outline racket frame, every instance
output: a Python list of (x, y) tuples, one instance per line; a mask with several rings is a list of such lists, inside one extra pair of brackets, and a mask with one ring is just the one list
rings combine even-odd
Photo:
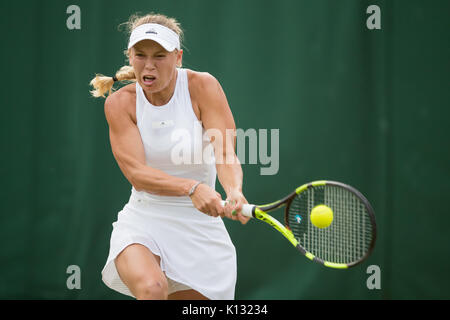
[[(253, 218), (266, 222), (280, 232), (286, 238), (291, 242), (291, 244), (310, 260), (328, 267), (336, 269), (345, 269), (356, 266), (365, 260), (372, 253), (376, 239), (376, 224), (374, 211), (368, 200), (357, 190), (350, 186), (340, 182), (325, 180), (320, 180), (307, 183), (302, 185), (286, 197), (275, 202), (263, 205), (253, 205), (251, 210)], [(372, 237), (371, 242), (367, 251), (359, 260), (349, 263), (336, 263), (322, 260), (303, 248), (292, 232), (289, 225), (289, 208), (294, 198), (311, 187), (323, 186), (330, 185), (344, 188), (352, 193), (363, 202), (368, 212), (372, 227)], [(285, 206), (284, 225), (267, 213)]]

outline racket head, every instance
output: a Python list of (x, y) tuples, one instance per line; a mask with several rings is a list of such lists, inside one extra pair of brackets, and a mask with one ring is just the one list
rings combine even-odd
[[(308, 183), (299, 187), (280, 204), (286, 204), (285, 213), (285, 225), (293, 234), (298, 241), (297, 248), (300, 252), (313, 261), (332, 268), (345, 269), (357, 265), (366, 259), (372, 253), (376, 239), (376, 223), (374, 211), (368, 200), (356, 189), (341, 182), (321, 180)], [(310, 218), (311, 209), (320, 204), (325, 204), (333, 210), (333, 219), (330, 226), (321, 229), (313, 225)]]

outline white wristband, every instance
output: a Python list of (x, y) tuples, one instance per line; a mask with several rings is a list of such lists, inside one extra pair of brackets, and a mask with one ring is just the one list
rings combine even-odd
[(195, 191), (199, 184), (203, 183), (204, 182), (200, 181), (195, 184), (193, 186), (190, 190), (188, 196), (190, 197)]

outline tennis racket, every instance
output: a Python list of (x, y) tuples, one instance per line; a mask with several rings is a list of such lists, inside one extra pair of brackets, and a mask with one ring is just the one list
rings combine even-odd
[[(360, 263), (368, 257), (374, 248), (376, 237), (376, 224), (374, 212), (368, 200), (356, 189), (348, 185), (339, 182), (322, 180), (305, 184), (299, 187), (293, 192), (284, 198), (275, 202), (263, 205), (244, 204), (242, 208), (242, 214), (266, 222), (280, 232), (295, 247), (304, 255), (311, 260), (327, 267), (339, 269), (347, 269)], [(315, 226), (311, 221), (311, 212), (317, 205), (325, 205), (332, 210), (332, 222), (326, 227), (320, 228)], [(284, 225), (267, 213), (285, 206)], [(226, 201), (222, 201), (222, 205), (226, 205)]]

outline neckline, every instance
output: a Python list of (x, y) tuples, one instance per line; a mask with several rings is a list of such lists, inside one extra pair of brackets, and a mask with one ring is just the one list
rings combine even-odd
[(168, 102), (165, 104), (160, 106), (156, 106), (151, 103), (147, 98), (143, 90), (142, 86), (137, 82), (136, 82), (140, 89), (140, 91), (142, 95), (145, 102), (146, 103), (153, 108), (157, 109), (161, 109), (166, 107), (170, 105), (174, 99), (177, 92), (177, 90), (179, 86), (180, 74), (179, 75), (180, 71), (179, 68), (176, 68), (177, 72), (176, 78), (177, 76), (175, 87), (172, 95)]

